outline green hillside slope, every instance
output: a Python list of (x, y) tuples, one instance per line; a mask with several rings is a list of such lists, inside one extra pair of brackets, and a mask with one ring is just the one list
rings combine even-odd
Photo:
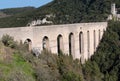
[(120, 26), (120, 22), (116, 22), (110, 21), (107, 30), (104, 34), (99, 46), (97, 49), (96, 53), (92, 56), (93, 57), (84, 63), (86, 64), (82, 64), (81, 65), (80, 60), (73, 60), (72, 57), (61, 53), (59, 56), (57, 54), (53, 54), (45, 50), (37, 57), (36, 57), (27, 50), (27, 46), (22, 44), (16, 44), (18, 43), (12, 40), (14, 39), (8, 36), (4, 38), (3, 36), (2, 41), (2, 43), (0, 40), (0, 81), (120, 81), (120, 49)]
[(14, 8), (2, 9), (0, 11), (8, 15), (13, 15), (20, 14), (24, 12), (31, 11), (35, 9), (34, 7), (22, 7), (20, 8)]
[[(73, 23), (88, 22), (105, 21), (106, 21), (107, 18), (110, 13), (110, 10), (112, 1), (110, 0), (53, 0), (53, 1), (43, 6), (32, 11), (25, 12), (23, 13), (18, 14), (20, 15), (15, 15), (11, 17), (5, 18), (0, 19), (0, 27), (11, 27), (26, 26), (28, 22), (31, 22), (32, 20), (39, 19), (43, 19), (45, 16), (46, 15), (52, 14), (56, 17), (53, 17), (47, 19), (53, 21), (53, 24), (62, 24)], [(117, 5), (118, 9), (120, 6), (120, 0), (114, 0), (114, 1)], [(10, 14), (12, 13), (16, 13), (22, 10), (15, 11), (15, 12), (11, 10), (8, 10)], [(7, 10), (3, 10), (4, 12)]]
[(120, 72), (119, 74), (120, 70), (120, 22), (115, 22), (111, 21), (110, 23), (109, 21), (109, 27), (107, 29), (107, 33), (106, 31), (101, 42), (95, 54), (92, 58), (92, 63), (93, 61), (97, 63), (100, 69), (100, 70), (104, 75), (104, 81), (120, 81)]

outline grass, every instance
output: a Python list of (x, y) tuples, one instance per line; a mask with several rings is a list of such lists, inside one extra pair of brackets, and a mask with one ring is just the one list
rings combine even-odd
[(13, 55), (14, 59), (14, 66), (18, 66), (16, 67), (22, 70), (27, 74), (30, 75), (34, 73), (32, 66), (30, 63), (26, 62), (24, 58), (21, 58), (23, 57), (19, 54), (15, 54)]
[[(15, 53), (11, 54), (10, 53), (11, 59), (7, 59), (7, 58), (3, 60), (0, 60), (0, 81), (35, 81), (34, 73), (34, 69), (33, 69), (31, 64), (26, 61), (19, 52), (13, 52)], [(5, 54), (1, 54), (0, 54), (2, 56), (3, 55), (4, 58)], [(6, 54), (9, 55), (9, 53)], [(9, 49), (11, 49), (10, 47)]]

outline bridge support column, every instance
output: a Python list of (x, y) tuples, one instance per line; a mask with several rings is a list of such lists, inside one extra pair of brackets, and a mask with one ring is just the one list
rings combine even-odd
[(89, 50), (90, 54), (90, 58), (94, 53), (94, 40), (93, 42), (94, 38), (94, 34), (93, 36), (94, 32), (93, 34), (94, 30), (90, 30), (89, 35), (90, 33), (90, 52)]
[(79, 32), (77, 33), (75, 33), (74, 38), (75, 44), (74, 42), (75, 46), (75, 50), (74, 59), (80, 59), (81, 55), (80, 56), (79, 44)]
[(68, 54), (69, 56), (69, 41), (68, 36), (70, 35), (66, 35), (63, 37), (63, 41), (64, 45), (63, 43), (64, 47), (64, 54)]
[(51, 52), (57, 54), (58, 54), (57, 48), (58, 50), (57, 43), (57, 39), (52, 39), (51, 41), (50, 39), (50, 44)]
[(99, 44), (99, 30), (96, 30), (96, 51), (97, 49), (97, 48)]
[(88, 59), (88, 42), (87, 38), (88, 40), (87, 35), (87, 31), (83, 32), (83, 40), (84, 38), (83, 46), (84, 44), (83, 50), (84, 50), (83, 54), (84, 58), (83, 57), (83, 62)]

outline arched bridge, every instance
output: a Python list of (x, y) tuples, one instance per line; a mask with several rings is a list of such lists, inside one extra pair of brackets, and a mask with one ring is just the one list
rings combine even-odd
[(53, 53), (57, 53), (57, 54), (61, 51), (66, 54), (71, 54), (75, 60), (77, 58), (82, 60), (82, 61), (86, 60), (92, 56), (96, 50), (97, 47), (99, 43), (102, 38), (103, 34), (107, 27), (107, 22), (95, 22), (93, 23), (79, 23), (73, 24), (55, 25), (44, 26), (26, 27), (8, 28), (0, 28), (0, 38), (5, 34), (7, 34), (14, 37), (15, 40), (25, 42), (27, 40), (29, 43), (30, 41), (30, 49), (33, 48), (39, 48), (40, 50), (47, 49)]

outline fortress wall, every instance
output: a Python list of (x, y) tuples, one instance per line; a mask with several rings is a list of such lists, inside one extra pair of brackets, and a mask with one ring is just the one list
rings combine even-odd
[[(1, 39), (2, 35), (7, 33), (8, 34), (11, 36), (13, 36), (15, 39), (16, 40), (20, 41), (21, 39), (24, 43), (25, 40), (29, 38), (32, 42), (32, 48), (36, 47), (40, 49), (41, 50), (43, 50), (43, 39), (45, 36), (48, 37), (49, 43), (49, 47), (51, 52), (54, 53), (58, 53), (58, 46), (57, 41), (58, 35), (61, 35), (63, 39), (63, 51), (65, 54), (69, 54), (70, 50), (69, 43), (69, 37), (70, 33), (72, 33), (74, 38), (74, 50), (75, 54), (72, 54), (74, 58), (78, 58), (79, 60), (81, 57), (81, 61), (87, 60), (91, 55), (93, 55), (96, 50), (97, 46), (98, 46), (99, 42), (102, 38), (103, 32), (104, 34), (103, 30), (106, 30), (107, 26), (107, 22), (100, 22), (96, 23), (81, 23), (73, 24), (57, 25), (41, 26), (31, 27), (27, 27), (11, 28), (1, 28), (0, 31), (0, 37)], [(82, 32), (82, 52), (80, 55), (80, 32)], [(95, 34), (94, 32), (95, 30)], [(89, 31), (89, 35), (88, 33)], [(89, 40), (88, 38), (89, 36)]]

